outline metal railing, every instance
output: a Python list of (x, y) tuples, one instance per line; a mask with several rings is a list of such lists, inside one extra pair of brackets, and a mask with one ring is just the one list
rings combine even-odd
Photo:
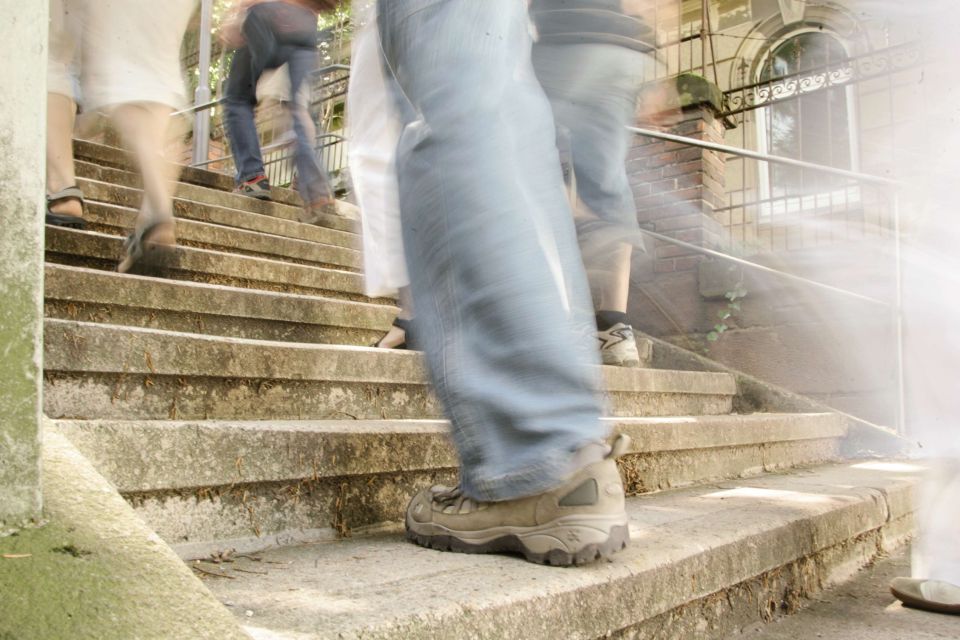
[[(691, 243), (646, 229), (641, 229), (642, 233), (656, 239), (703, 255), (707, 255), (808, 287), (884, 308), (890, 312), (895, 329), (895, 357), (897, 400), (896, 431), (903, 433), (905, 426), (905, 396), (902, 306), (903, 302), (900, 200), (899, 191), (904, 185), (896, 180), (879, 176), (821, 165), (815, 163), (763, 153), (643, 128), (628, 126), (629, 131), (642, 136), (756, 160), (761, 162), (793, 167), (833, 176), (858, 183), (878, 186), (890, 191), (892, 206), (894, 257), (894, 300), (889, 302), (839, 287), (780, 270), (740, 257)], [(837, 411), (847, 417), (863, 422), (861, 418)]]

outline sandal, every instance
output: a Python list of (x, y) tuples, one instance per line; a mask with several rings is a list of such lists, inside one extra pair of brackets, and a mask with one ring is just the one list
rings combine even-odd
[(151, 275), (150, 271), (155, 271), (161, 264), (160, 258), (171, 253), (175, 244), (151, 243), (150, 238), (164, 225), (174, 225), (173, 219), (166, 219), (161, 221), (154, 222), (131, 234), (125, 239), (123, 245), (127, 256), (117, 265), (117, 271), (121, 273), (133, 273), (135, 268), (137, 274), (144, 275)]
[[(85, 228), (85, 222), (82, 216), (85, 211), (85, 202), (82, 191), (77, 186), (71, 186), (53, 194), (48, 194), (46, 199), (47, 207), (45, 219), (45, 223), (50, 225), (69, 228), (81, 229)], [(80, 203), (81, 209), (81, 216), (58, 213), (51, 210), (51, 206), (57, 203), (71, 199), (76, 200)]]
[(413, 349), (413, 342), (411, 338), (412, 334), (412, 320), (405, 320), (398, 317), (393, 320), (392, 326), (396, 327), (404, 331), (404, 341), (392, 347), (381, 347), (381, 343), (386, 338), (386, 334), (384, 337), (370, 345), (372, 347), (392, 349), (403, 350)]

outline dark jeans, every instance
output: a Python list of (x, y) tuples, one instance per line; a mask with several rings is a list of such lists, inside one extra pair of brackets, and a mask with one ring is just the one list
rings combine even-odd
[[(278, 2), (257, 5), (251, 9), (244, 23), (243, 32), (248, 44), (234, 53), (225, 93), (225, 123), (237, 169), (236, 180), (240, 183), (265, 173), (254, 116), (257, 82), (264, 71), (287, 64), (290, 78), (290, 100), (286, 103), (291, 115), (296, 138), (295, 157), (300, 192), (306, 205), (332, 196), (329, 178), (317, 160), (311, 133), (314, 128), (307, 108), (297, 101), (297, 96), (303, 84), (317, 67), (316, 34), (316, 16), (311, 12)], [(282, 30), (292, 22), (303, 26), (299, 31)], [(287, 22), (276, 20), (280, 14)]]

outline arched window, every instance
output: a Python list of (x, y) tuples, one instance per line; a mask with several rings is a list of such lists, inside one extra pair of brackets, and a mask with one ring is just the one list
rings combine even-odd
[[(848, 58), (845, 48), (836, 38), (822, 31), (809, 31), (790, 37), (773, 48), (761, 69), (759, 81), (773, 81), (784, 76), (794, 76), (800, 89), (799, 96), (771, 104), (763, 110), (761, 136), (769, 153), (844, 169), (853, 168), (852, 133), (850, 119), (850, 96), (846, 87), (818, 89), (824, 67), (837, 64)], [(838, 181), (821, 173), (780, 165), (770, 165), (769, 170), (769, 195), (775, 198), (821, 192), (837, 186)], [(805, 70), (811, 72), (809, 76), (804, 75)]]

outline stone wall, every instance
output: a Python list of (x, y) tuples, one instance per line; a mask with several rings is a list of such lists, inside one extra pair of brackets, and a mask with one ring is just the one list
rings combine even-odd
[(0, 105), (0, 181), (4, 186), (0, 194), (3, 228), (0, 244), (0, 415), (0, 534), (38, 519), (41, 507), (40, 478), (40, 457), (42, 365), (43, 241), (46, 87), (41, 80), (46, 76), (48, 13), (47, 2), (28, 3), (0, 0), (0, 52), (6, 62), (4, 99)]

